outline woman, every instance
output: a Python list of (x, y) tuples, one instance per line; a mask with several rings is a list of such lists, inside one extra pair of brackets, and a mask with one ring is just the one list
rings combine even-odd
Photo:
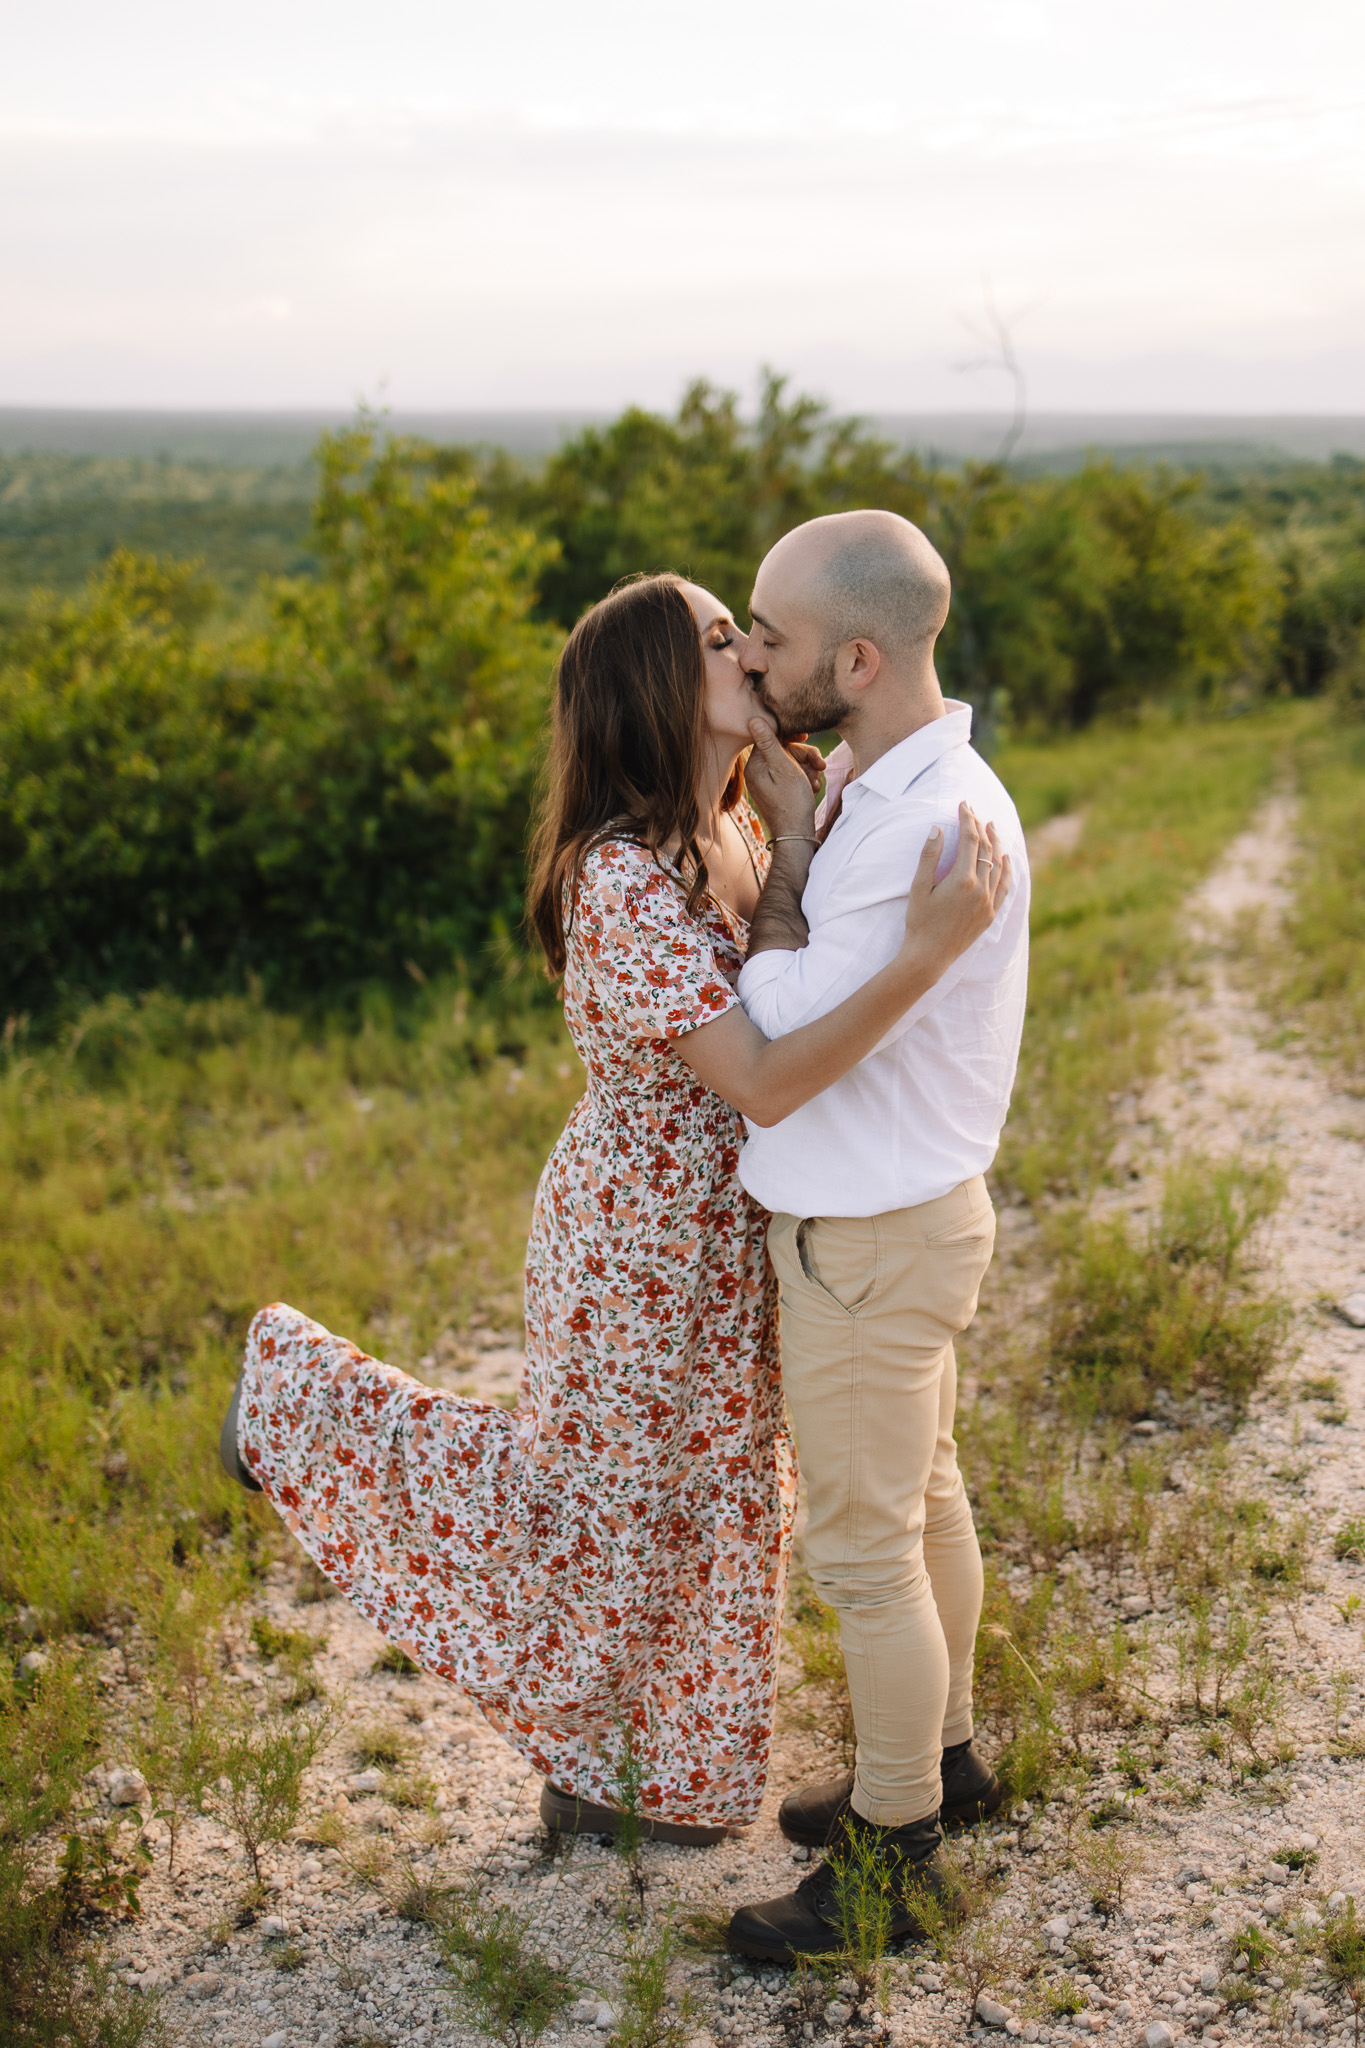
[(610, 1828), (624, 1799), (637, 1799), (656, 1838), (705, 1843), (756, 1817), (766, 1777), (795, 1479), (780, 1390), (775, 1293), (764, 1256), (764, 1222), (735, 1177), (744, 1115), (775, 1122), (853, 1065), (990, 922), (998, 893), (975, 879), (980, 829), (967, 817), (952, 874), (935, 886), (936, 845), (920, 861), (902, 955), (830, 1016), (770, 1045), (744, 1016), (733, 990), (769, 855), (743, 793), (743, 763), (759, 708), (743, 666), (744, 640), (725, 608), (698, 587), (658, 575), (621, 587), (579, 622), (558, 664), (549, 792), (534, 847), (529, 916), (555, 974), (589, 1083), (541, 1177), (526, 1266), (526, 1371), (515, 1413), (424, 1387), (278, 1303), (254, 1320), (241, 1385), (237, 1448), (304, 1548), (371, 1621), (429, 1671), (457, 1683), (547, 1780), (541, 1811), (552, 1826)]

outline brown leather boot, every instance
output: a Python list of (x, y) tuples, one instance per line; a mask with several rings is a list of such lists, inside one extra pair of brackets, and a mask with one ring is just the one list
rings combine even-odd
[(732, 1918), (728, 1933), (728, 1947), (741, 1954), (781, 1964), (844, 1950), (853, 1934), (849, 1881), (873, 1887), (884, 1900), (888, 1911), (887, 1938), (895, 1940), (921, 1931), (915, 1896), (926, 1893), (948, 1902), (953, 1896), (953, 1884), (938, 1859), (942, 1838), (936, 1816), (897, 1828), (879, 1828), (848, 1808), (835, 1824), (828, 1856), (789, 1895), (741, 1907)]

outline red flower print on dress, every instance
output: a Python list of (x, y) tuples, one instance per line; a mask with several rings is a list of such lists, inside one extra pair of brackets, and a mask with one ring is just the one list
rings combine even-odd
[[(526, 1261), (526, 1371), (515, 1412), (425, 1387), (279, 1303), (259, 1313), (248, 1341), (238, 1432), (241, 1453), (304, 1548), (368, 1619), (434, 1673), (461, 1687), (534, 1768), (585, 1800), (614, 1801), (622, 1719), (636, 1728), (646, 1807), (669, 1820), (744, 1823), (756, 1817), (766, 1780), (795, 1477), (780, 1392), (775, 1291), (764, 1253), (765, 1220), (735, 1179), (742, 1123), (679, 1059), (671, 1039), (731, 1008), (746, 935), (741, 921), (712, 903), (689, 916), (682, 890), (643, 848), (611, 841), (588, 856), (576, 896), (565, 985), (565, 1019), (587, 1070), (587, 1088), (542, 1173)], [(761, 872), (767, 857), (751, 812), (737, 812)]]

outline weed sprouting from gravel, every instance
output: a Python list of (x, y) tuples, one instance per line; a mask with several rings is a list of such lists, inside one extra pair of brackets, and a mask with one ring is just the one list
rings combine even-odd
[(1249, 1981), (1246, 1976), (1233, 1973), (1219, 1984), (1218, 1995), (1231, 2012), (1253, 2008), (1256, 2003), (1258, 1994), (1257, 1987)]
[(1128, 1834), (1117, 1831), (1094, 1832), (1093, 1817), (1091, 1830), (1081, 1835), (1077, 1844), (1076, 1861), (1087, 1883), (1092, 1903), (1108, 1916), (1123, 1908), (1125, 1890), (1145, 1868), (1147, 1859), (1142, 1845)]
[(314, 1661), (327, 1640), (306, 1631), (281, 1629), (262, 1616), (257, 1616), (252, 1622), (251, 1639), (263, 1657), (272, 1662), (282, 1683), (281, 1703), (291, 1712), (326, 1700), (325, 1688), (314, 1670)]
[(962, 1995), (964, 2029), (970, 2030), (976, 2018), (978, 1999), (1000, 1986), (1024, 1965), (1026, 1950), (1021, 1930), (999, 1913), (999, 1881), (987, 1869), (973, 1844), (940, 1851), (941, 1879), (934, 1888), (925, 1883), (911, 1890), (908, 1902), (921, 1939)]
[(540, 1956), (528, 1942), (529, 1921), (506, 1906), (491, 1906), (473, 1888), (452, 1898), (438, 1929), (439, 1946), (455, 1981), (454, 2000), (462, 2016), (507, 2048), (523, 2048), (539, 2039), (568, 2010), (575, 1992), (570, 1972)]
[(217, 1748), (215, 1777), (207, 1795), (207, 1804), (243, 1843), (257, 1884), (263, 1881), (262, 1854), (265, 1848), (283, 1843), (299, 1819), (303, 1776), (332, 1731), (325, 1716), (298, 1717), (286, 1722), (271, 1717), (230, 1727)]
[(1355, 1897), (1350, 1895), (1336, 1910), (1330, 1910), (1319, 1928), (1313, 1931), (1313, 1945), (1328, 1975), (1349, 2004), (1353, 2015), (1355, 2045), (1359, 2048), (1365, 2000), (1365, 1924), (1359, 1919)]
[(360, 1766), (396, 1770), (410, 1759), (412, 1745), (408, 1738), (398, 1731), (382, 1723), (371, 1723), (357, 1731), (350, 1739), (350, 1749)]
[(860, 1829), (844, 1836), (840, 1846), (830, 1852), (826, 1860), (833, 1880), (833, 1907), (842, 1945), (836, 1960), (853, 1979), (860, 2002), (883, 1991), (895, 1902), (893, 1895), (894, 1874), (875, 1833)]
[(1061, 1974), (1047, 1980), (1043, 1990), (1048, 2011), (1058, 2017), (1071, 2017), (1085, 2009), (1086, 2001), (1085, 1996), (1073, 1977), (1068, 1974)]
[(384, 1887), (391, 1878), (393, 1863), (393, 1852), (387, 1842), (371, 1836), (354, 1837), (341, 1852), (345, 1864), (359, 1884), (376, 1889)]
[(203, 1809), (210, 1785), (220, 1772), (220, 1733), (208, 1694), (200, 1694), (197, 1700), (176, 1688), (157, 1691), (142, 1722), (132, 1750), (152, 1796), (155, 1816), (166, 1825), (168, 1844), (167, 1874), (173, 1875), (178, 1842), (185, 1825)]
[(1357, 1672), (1348, 1666), (1339, 1667), (1332, 1672), (1329, 1680), (1333, 1709), (1333, 1733), (1339, 1734), (1343, 1712), (1357, 1681)]
[(1258, 1972), (1268, 1968), (1278, 1953), (1277, 1944), (1259, 1927), (1251, 1924), (1233, 1937), (1231, 1947), (1233, 1958), (1244, 1958), (1249, 1971)]
[(392, 1804), (402, 1809), (420, 1812), (433, 1811), (437, 1787), (433, 1779), (424, 1773), (409, 1772), (388, 1777), (383, 1786), (384, 1797)]
[(436, 1927), (441, 1924), (455, 1895), (455, 1888), (421, 1876), (409, 1870), (393, 1900), (393, 1910), (398, 1918), (410, 1924)]
[(612, 1845), (625, 1861), (628, 1882), (634, 1895), (637, 1910), (642, 1912), (647, 1885), (640, 1853), (646, 1836), (646, 1816), (641, 1797), (646, 1777), (644, 1755), (634, 1724), (623, 1715), (618, 1719), (616, 1752), (612, 1773), (613, 1804), (621, 1817)]
[(677, 1923), (688, 1948), (695, 1953), (715, 1955), (726, 1953), (728, 1948), (728, 1930), (731, 1916), (728, 1912), (695, 1907), (684, 1909)]
[(265, 1616), (257, 1615), (251, 1622), (250, 1638), (264, 1659), (281, 1660), (302, 1664), (311, 1663), (326, 1643), (325, 1636), (316, 1636), (307, 1631), (281, 1629)]
[(696, 2003), (689, 1989), (677, 1990), (670, 1980), (681, 1950), (673, 1916), (669, 1913), (653, 1924), (623, 1925), (623, 1940), (619, 1960), (620, 1986), (613, 2040), (623, 2048), (681, 2048), (694, 2034), (696, 2022)]

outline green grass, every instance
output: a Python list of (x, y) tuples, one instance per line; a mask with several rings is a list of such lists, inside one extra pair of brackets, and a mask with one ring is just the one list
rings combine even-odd
[[(23, 2048), (54, 2040), (133, 2043), (155, 2016), (80, 1966), (82, 1940), (116, 1908), (125, 1912), (139, 1872), (129, 1843), (106, 1843), (80, 1812), (80, 1775), (100, 1756), (103, 1728), (93, 1664), (115, 1623), (138, 1634), (162, 1697), (144, 1760), (162, 1806), (179, 1820), (198, 1803), (207, 1755), (224, 1732), (196, 1696), (223, 1611), (279, 1545), (276, 1517), (223, 1476), (216, 1435), (252, 1313), (269, 1298), (288, 1298), (401, 1366), (415, 1367), (441, 1330), (476, 1320), (516, 1327), (518, 1274), (536, 1175), (582, 1080), (556, 1013), (517, 998), (476, 1011), (454, 990), (426, 993), (403, 1015), (376, 1008), (359, 1025), (309, 1026), (246, 1001), (109, 1000), (85, 1013), (57, 1045), (34, 1046), (12, 1030), (0, 1052), (0, 1479), (0, 1725), (21, 1833), (0, 1860), (1, 2035)], [(298, 1764), (311, 1732), (304, 1710), (322, 1693), (308, 1669), (314, 1637), (260, 1623), (255, 1646), (280, 1664), (279, 1716), (231, 1752), (232, 1814), (258, 1854), (294, 1815)], [(74, 1831), (67, 1876), (57, 1886), (41, 1877), (41, 1842), (56, 1827)], [(52, 1660), (35, 1681), (17, 1665), (38, 1639)]]
[(1015, 1100), (995, 1171), (1033, 1202), (1044, 1194), (1084, 1193), (1106, 1174), (1115, 1101), (1148, 1078), (1159, 1062), (1168, 1010), (1162, 988), (1169, 977), (1191, 972), (1190, 950), (1178, 927), (1182, 903), (1233, 836), (1247, 825), (1297, 735), (1321, 717), (1316, 707), (1288, 706), (1229, 722), (1184, 725), (1163, 717), (1122, 728), (1106, 727), (1051, 745), (1006, 748), (996, 763), (1029, 831), (1058, 814), (1080, 811), (1086, 822), (1076, 851), (1051, 859), (1035, 878), (1028, 1021)]
[(1365, 892), (1360, 883), (1365, 864), (1365, 723), (1342, 712), (1314, 722), (1302, 736), (1296, 755), (1301, 796), (1300, 832), (1305, 847), (1293, 906), (1286, 921), (1282, 945), (1274, 947), (1277, 1007), (1287, 1024), (1305, 1034), (1314, 1048), (1336, 1063), (1356, 1090), (1365, 1089)]
[(1138, 1235), (1123, 1217), (1069, 1219), (1063, 1229), (1054, 1292), (1050, 1353), (1069, 1375), (1071, 1396), (1079, 1411), (1138, 1418), (1161, 1393), (1182, 1398), (1196, 1391), (1216, 1394), (1239, 1408), (1285, 1352), (1288, 1305), (1256, 1290), (1247, 1242), (1258, 1225), (1274, 1212), (1282, 1192), (1282, 1177), (1271, 1169), (1189, 1159), (1168, 1175), (1158, 1216)]
[[(220, 1475), (213, 1441), (249, 1319), (261, 1303), (283, 1297), (397, 1365), (414, 1370), (442, 1331), (477, 1319), (516, 1324), (518, 1275), (535, 1176), (582, 1082), (556, 1011), (523, 1001), (514, 991), (500, 1006), (470, 1009), (455, 991), (427, 992), (404, 1012), (376, 1002), (359, 1024), (314, 1025), (242, 999), (111, 998), (87, 1011), (57, 1045), (37, 1046), (12, 1031), (0, 1065), (0, 1478), (14, 1507), (0, 1536), (0, 1604), (42, 1608), (56, 1628), (95, 1629), (142, 1596), (137, 1589), (200, 1551), (252, 1562), (272, 1519)], [(1010, 753), (1000, 762), (1028, 824), (1079, 805), (1088, 819), (1079, 851), (1051, 863), (1037, 881), (1032, 1010), (1018, 1098), (1001, 1171), (1028, 1191), (1087, 1184), (1102, 1172), (1114, 1091), (1137, 1082), (1158, 1058), (1162, 1005), (1154, 984), (1175, 953), (1174, 915), (1186, 890), (1248, 813), (1296, 722), (1292, 712), (1208, 726), (1138, 726)]]
[[(11, 1027), (0, 1044), (0, 1472), (8, 1509), (0, 1530), (0, 1659), (14, 1801), (39, 1770), (25, 1730), (65, 1727), (71, 1769), (49, 1770), (37, 1825), (82, 1834), (85, 1882), (124, 1884), (137, 1873), (117, 1844), (105, 1853), (72, 1814), (80, 1775), (100, 1753), (103, 1719), (92, 1667), (116, 1623), (146, 1646), (169, 1716), (149, 1732), (172, 1790), (201, 1767), (192, 1736), (225, 1604), (248, 1586), (279, 1541), (276, 1517), (220, 1473), (217, 1427), (253, 1312), (282, 1297), (400, 1367), (417, 1371), (444, 1331), (517, 1326), (519, 1275), (536, 1176), (583, 1082), (556, 1011), (513, 975), (479, 1006), (452, 988), (420, 990), (405, 1008), (373, 1000), (346, 1021), (278, 1015), (249, 999), (108, 998), (45, 1045)], [(1252, 811), (1308, 717), (1293, 707), (1222, 725), (1144, 724), (1008, 752), (999, 764), (1029, 826), (1072, 807), (1086, 815), (1081, 847), (1039, 873), (1027, 1050), (999, 1177), (1028, 1198), (1083, 1195), (1105, 1176), (1115, 1106), (1162, 1058), (1165, 974), (1192, 970), (1176, 932), (1181, 900)], [(1059, 1392), (1038, 1360), (1015, 1362), (965, 1420), (964, 1449), (990, 1551), (1029, 1556), (1038, 1567), (1029, 1592), (1014, 1598), (993, 1569), (981, 1687), (1023, 1790), (1072, 1765), (1091, 1716), (1112, 1715), (1131, 1682), (1123, 1646), (1099, 1640), (1057, 1594), (1051, 1566), (1077, 1539), (1105, 1558), (1146, 1556), (1162, 1469), (1159, 1451), (1132, 1451), (1085, 1468), (1079, 1490), (1066, 1477), (1086, 1419), (1135, 1405), (1126, 1368), (1073, 1334), (1072, 1378), (1123, 1393), (1078, 1403), (1067, 1431), (1052, 1428)], [(1217, 1277), (1241, 1300), (1238, 1191), (1204, 1200), (1197, 1246), (1175, 1196), (1159, 1257)], [(23, 1954), (33, 1999), (47, 1998), (54, 1956), (72, 1983), (75, 1930), (26, 1850), (6, 1880), (10, 1901), (34, 1899)], [(1163, 1328), (1174, 1318), (1145, 1244), (1108, 1249), (1108, 1296), (1077, 1251), (1069, 1287), (1094, 1311), (1136, 1285)], [(271, 1728), (287, 1748), (307, 1742), (302, 1685), (313, 1637), (262, 1625), (255, 1644), (281, 1667)], [(523, 1983), (508, 1958), (506, 2027), (531, 2033), (559, 2007), (559, 1979)], [(1293, 1533), (1236, 1524), (1239, 1559), (1294, 1553)], [(836, 1644), (805, 1615), (821, 1684)], [(35, 1682), (17, 1660), (38, 1639), (53, 1661)], [(293, 1797), (286, 1784), (261, 1838), (265, 1845)], [(1166, 1375), (1177, 1389), (1200, 1379), (1185, 1359)], [(484, 1929), (499, 1969), (507, 1927)], [(15, 2042), (43, 2039), (22, 2019)]]
[(0, 1477), (13, 1508), (0, 1535), (0, 1603), (41, 1607), (58, 1624), (89, 1630), (109, 1620), (144, 1576), (139, 1558), (185, 1555), (228, 1540), (249, 1557), (270, 1520), (218, 1470), (214, 1441), (250, 1317), (261, 1303), (284, 1297), (398, 1365), (413, 1369), (443, 1329), (480, 1316), (516, 1325), (518, 1274), (536, 1173), (582, 1081), (555, 1012), (473, 1016), (454, 992), (430, 998), (422, 1015), (318, 1032), (241, 1000), (188, 1004), (161, 996), (100, 1004), (54, 1048), (10, 1047), (0, 1078), (0, 1384)]

